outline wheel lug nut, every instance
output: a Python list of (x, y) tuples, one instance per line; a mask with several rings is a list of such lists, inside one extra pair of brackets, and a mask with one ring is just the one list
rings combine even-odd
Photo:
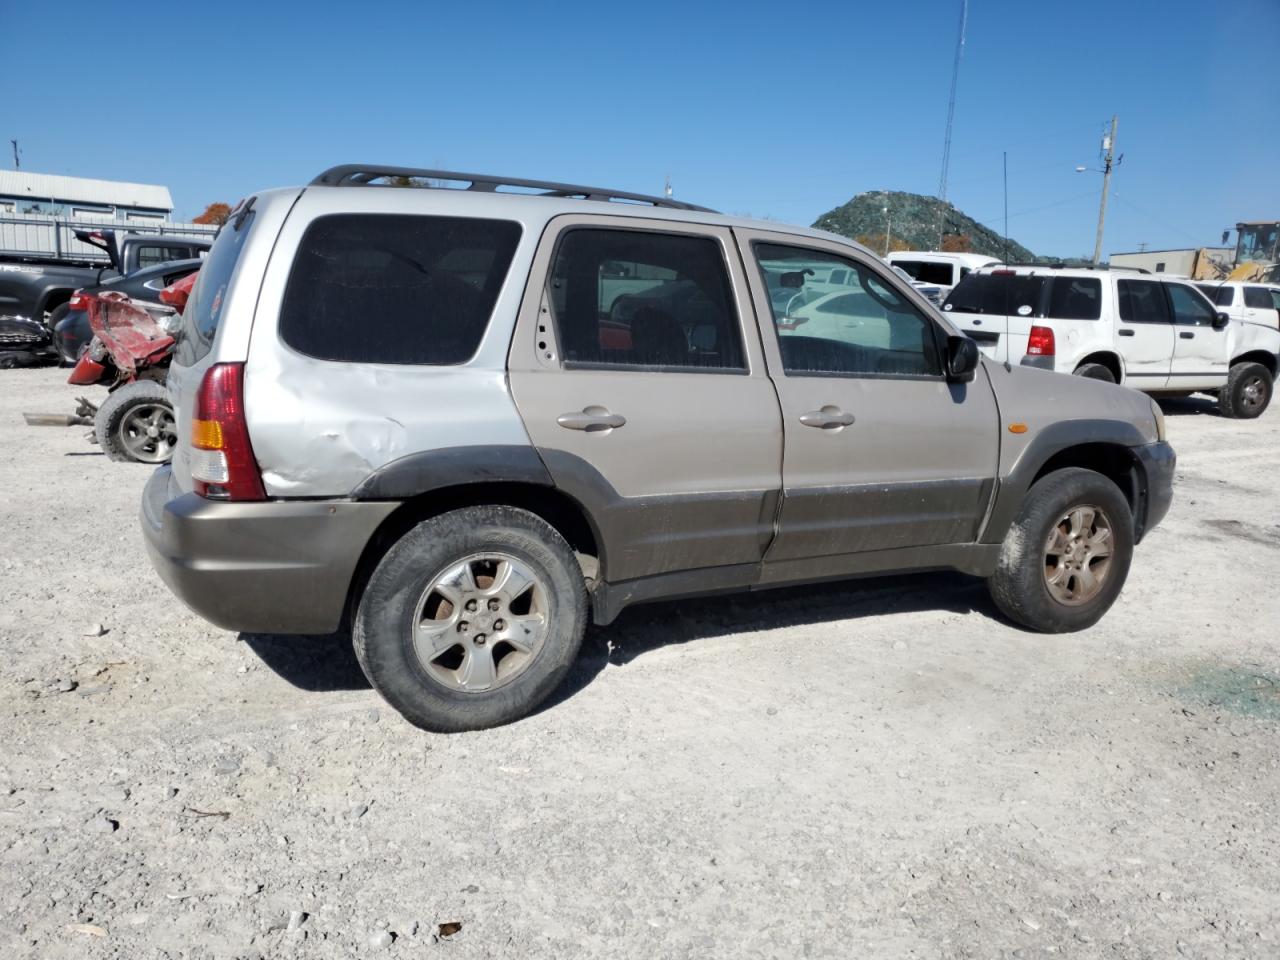
[(496, 611), (500, 608), (500, 604), (497, 598), (491, 598), (488, 602), (488, 609), (491, 611)]
[(473, 599), (466, 601), (465, 606), (466, 610), (471, 611), (475, 611), (477, 608), (477, 604), (476, 600)]
[(485, 644), (487, 639), (486, 635), (482, 634), (478, 634), (475, 638), (476, 645), (481, 646)]
[(467, 633), (469, 630), (469, 624), (466, 620), (459, 622), (457, 629), (461, 633)]
[(493, 625), (495, 630), (500, 632), (506, 629), (505, 621), (498, 619)]

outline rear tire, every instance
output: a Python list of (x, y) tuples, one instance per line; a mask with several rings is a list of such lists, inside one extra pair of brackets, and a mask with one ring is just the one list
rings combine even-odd
[(556, 689), (576, 658), (586, 626), (587, 600), (583, 575), (573, 550), (553, 527), (531, 512), (507, 506), (480, 506), (456, 510), (421, 522), (395, 543), (377, 565), (359, 600), (353, 623), (353, 644), (358, 661), (373, 687), (414, 726), (437, 732), (476, 730), (508, 723), (529, 714)]
[(99, 408), (94, 419), (95, 437), (104, 454), (112, 461), (157, 464), (170, 462), (176, 442), (176, 424), (172, 404), (163, 385), (151, 380), (139, 380), (120, 387), (111, 392)]
[(45, 316), (44, 321), (45, 325), (52, 335), (58, 322), (62, 320), (70, 310), (70, 303), (64, 303), (57, 306)]
[(1074, 375), (1086, 378), (1099, 380), (1115, 384), (1118, 382), (1113, 371), (1103, 364), (1097, 363), (1084, 363), (1074, 371)]
[(1067, 468), (1047, 474), (1032, 486), (1017, 518), (1005, 536), (995, 574), (988, 581), (991, 596), (1002, 613), (1023, 626), (1045, 633), (1073, 632), (1092, 626), (1108, 611), (1120, 593), (1128, 573), (1134, 545), (1134, 523), (1128, 502), (1115, 483), (1101, 474), (1083, 468)]
[(1274, 391), (1274, 380), (1269, 370), (1259, 363), (1244, 362), (1233, 365), (1230, 369), (1226, 385), (1220, 390), (1218, 399), (1220, 412), (1224, 417), (1240, 419), (1253, 419), (1261, 415), (1268, 407)]

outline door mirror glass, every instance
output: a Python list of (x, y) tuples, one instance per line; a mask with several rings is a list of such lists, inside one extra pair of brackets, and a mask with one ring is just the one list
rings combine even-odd
[(1212, 324), (1214, 330), (1220, 330), (1224, 329), (1228, 326), (1230, 318), (1228, 313), (1224, 312), (1217, 312)]
[(976, 342), (968, 337), (954, 335), (947, 337), (947, 376), (951, 382), (969, 382), (974, 379), (979, 360), (979, 351)]

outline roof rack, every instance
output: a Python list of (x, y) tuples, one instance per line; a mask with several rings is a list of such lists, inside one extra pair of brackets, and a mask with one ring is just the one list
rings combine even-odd
[(1064, 262), (1039, 263), (1025, 262), (1009, 262), (991, 265), (997, 269), (1004, 267), (1019, 267), (1049, 269), (1068, 269), (1110, 271), (1124, 271), (1148, 274), (1152, 272), (1146, 268), (1122, 265), (1094, 264), (1069, 265)]
[[(470, 184), (462, 189), (480, 192), (498, 192), (499, 187), (516, 187), (542, 191), (536, 195), (604, 201), (619, 200), (667, 208), (705, 212), (715, 212), (708, 208), (668, 198), (564, 183), (439, 170), (362, 164), (346, 164), (327, 169), (312, 180), (311, 185), (337, 186), (378, 185), (371, 182), (383, 178), (411, 178), (417, 180), (436, 180), (460, 182)], [(428, 184), (420, 184), (429, 188), (456, 189)]]

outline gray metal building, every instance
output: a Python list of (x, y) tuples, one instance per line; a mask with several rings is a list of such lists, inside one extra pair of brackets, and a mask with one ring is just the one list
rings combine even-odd
[(82, 221), (109, 222), (124, 224), (161, 224), (171, 221), (173, 203), (169, 189), (163, 186), (14, 171), (0, 171), (0, 216), (45, 216)]

